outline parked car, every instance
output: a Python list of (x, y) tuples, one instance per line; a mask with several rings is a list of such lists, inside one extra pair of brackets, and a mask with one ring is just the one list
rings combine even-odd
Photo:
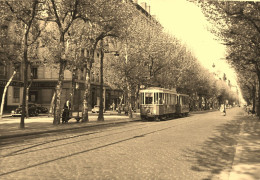
[(48, 111), (48, 109), (47, 108), (42, 106), (42, 105), (37, 104), (36, 106), (37, 106), (38, 113), (47, 113)]
[[(92, 113), (99, 113), (99, 107), (100, 109), (99, 105), (95, 105), (93, 109), (92, 107)], [(103, 112), (105, 112), (105, 109), (103, 109)]]
[[(32, 103), (29, 103), (28, 106), (28, 110), (29, 116), (37, 116), (39, 113), (37, 107), (37, 105)], [(11, 111), (11, 115), (14, 116), (21, 116), (22, 114), (22, 105), (19, 105), (16, 109)]]

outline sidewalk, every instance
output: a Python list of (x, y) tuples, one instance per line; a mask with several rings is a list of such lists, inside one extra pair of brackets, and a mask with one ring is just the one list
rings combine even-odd
[(0, 139), (23, 136), (31, 135), (44, 134), (44, 133), (57, 132), (67, 130), (79, 129), (92, 126), (98, 126), (106, 124), (122, 123), (140, 120), (138, 112), (133, 114), (133, 119), (129, 119), (128, 116), (124, 115), (123, 113), (119, 114), (116, 112), (109, 111), (109, 112), (104, 113), (104, 121), (100, 122), (97, 121), (98, 114), (89, 113), (89, 122), (83, 123), (79, 122), (79, 124), (74, 118), (70, 119), (68, 123), (66, 124), (52, 125), (53, 117), (49, 117), (46, 115), (40, 115), (36, 117), (31, 117), (27, 119), (25, 119), (25, 126), (24, 130), (19, 128), (20, 122), (20, 117), (12, 117), (8, 114), (4, 115), (1, 121), (0, 122)]
[(245, 119), (241, 127), (241, 131), (239, 135), (239, 139), (236, 150), (236, 154), (233, 163), (232, 169), (229, 175), (229, 180), (256, 180), (260, 179), (260, 121), (257, 117), (249, 116), (248, 115), (248, 119)]

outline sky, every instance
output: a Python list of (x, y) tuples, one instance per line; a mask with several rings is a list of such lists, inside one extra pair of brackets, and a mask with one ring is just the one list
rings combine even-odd
[[(236, 82), (236, 77), (235, 73), (226, 62), (225, 57), (225, 46), (220, 43), (213, 34), (208, 31), (211, 25), (206, 19), (201, 11), (199, 7), (192, 3), (185, 0), (138, 0), (138, 3), (145, 2), (151, 6), (151, 14), (156, 16), (159, 21), (167, 32), (173, 35), (182, 41), (194, 54), (204, 67), (208, 69), (212, 72), (218, 72), (221, 74), (226, 73), (227, 77), (233, 85), (237, 85)], [(215, 68), (212, 67), (214, 62)]]

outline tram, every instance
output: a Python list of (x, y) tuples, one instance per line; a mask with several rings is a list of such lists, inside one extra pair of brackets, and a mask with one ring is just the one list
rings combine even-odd
[(146, 89), (140, 90), (141, 104), (140, 111), (141, 119), (153, 119), (159, 121), (159, 120), (168, 118), (172, 117), (188, 115), (189, 111), (189, 96), (184, 94), (179, 94), (175, 91), (177, 90), (172, 90), (156, 87), (151, 87)]
[(176, 109), (176, 113), (175, 114), (180, 117), (185, 116), (187, 116), (189, 112), (189, 96), (185, 94), (178, 94), (177, 101)]

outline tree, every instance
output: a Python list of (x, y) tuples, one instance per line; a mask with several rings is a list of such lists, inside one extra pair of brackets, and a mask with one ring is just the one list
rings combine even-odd
[[(101, 65), (100, 71), (102, 71), (103, 62), (104, 56), (104, 42), (103, 44), (104, 39), (119, 37), (120, 31), (123, 27), (127, 26), (126, 20), (129, 18), (129, 7), (131, 10), (131, 6), (127, 3), (122, 2), (118, 0), (116, 2), (111, 0), (109, 1), (100, 0), (95, 2), (93, 6), (87, 8), (86, 11), (91, 19), (92, 19), (91, 26), (88, 31), (84, 33), (85, 50), (87, 50), (87, 57), (83, 57), (85, 61), (82, 63), (85, 64), (84, 68), (86, 81), (85, 82), (85, 90), (84, 94), (82, 120), (83, 122), (88, 121), (88, 106), (87, 102), (89, 98), (91, 88), (90, 87), (90, 75), (92, 67), (92, 63), (94, 62), (94, 52), (97, 50), (100, 54), (100, 67)], [(98, 120), (102, 121), (104, 120), (103, 115), (103, 88), (99, 88), (101, 89), (100, 94), (101, 99), (100, 100), (100, 108)], [(103, 81), (103, 75), (101, 75), (101, 81)], [(101, 82), (102, 87), (103, 82)], [(99, 49), (96, 48), (99, 47)]]
[(9, 12), (8, 6), (4, 2), (0, 2), (1, 20), (0, 24), (1, 24), (0, 45), (0, 55), (1, 53), (0, 60), (0, 65), (1, 65), (5, 68), (9, 65), (13, 66), (13, 73), (11, 77), (9, 79), (4, 88), (4, 93), (3, 91), (0, 112), (0, 118), (2, 117), (5, 100), (7, 89), (9, 86), (14, 77), (17, 72), (18, 67), (19, 69), (20, 64), (18, 58), (19, 60), (19, 51), (20, 46), (17, 46), (17, 42), (15, 41), (18, 39), (11, 38), (15, 36), (14, 32), (14, 28), (11, 30), (8, 29), (8, 25), (10, 26), (11, 23), (15, 23), (10, 13)]
[(29, 59), (28, 57), (29, 47), (34, 44), (39, 36), (41, 31), (38, 27), (38, 22), (36, 19), (36, 17), (40, 11), (40, 7), (39, 4), (42, 3), (41, 0), (33, 0), (27, 1), (23, 0), (21, 1), (5, 1), (6, 4), (9, 8), (12, 15), (20, 23), (16, 25), (18, 25), (21, 31), (20, 37), (22, 37), (22, 43), (21, 41), (22, 46), (21, 50), (22, 54), (21, 55), (23, 58), (22, 62), (24, 65), (24, 80), (23, 78), (24, 83), (23, 90), (22, 109), (22, 113), (20, 125), (20, 128), (24, 128), (24, 122), (26, 107), (26, 100), (27, 94), (26, 90), (28, 86), (28, 76), (27, 78), (28, 73)]
[(54, 22), (58, 31), (57, 31), (59, 38), (57, 44), (56, 60), (57, 60), (55, 63), (59, 64), (59, 76), (56, 88), (54, 104), (54, 117), (53, 124), (59, 124), (60, 122), (61, 108), (60, 110), (61, 104), (61, 96), (64, 77), (64, 73), (65, 69), (68, 64), (69, 59), (67, 55), (68, 44), (66, 44), (68, 36), (68, 33), (72, 25), (75, 21), (77, 19), (82, 19), (87, 22), (89, 19), (83, 10), (82, 11), (83, 4), (88, 2), (88, 1), (72, 0), (74, 1), (66, 0), (59, 0), (61, 1), (50, 0), (47, 6), (49, 7), (48, 12), (48, 16), (46, 19), (51, 22)]
[[(228, 48), (228, 54), (227, 58), (230, 63), (238, 68), (241, 67), (256, 74), (259, 84), (260, 80), (259, 57), (260, 28), (259, 19), (259, 9), (260, 5), (259, 2), (224, 2), (212, 1), (205, 3), (200, 0), (199, 4), (202, 9), (204, 13), (213, 24), (216, 25), (214, 31), (217, 35), (224, 43)], [(258, 116), (260, 113), (260, 108), (258, 105)], [(258, 94), (260, 94), (260, 88), (258, 88)], [(260, 96), (258, 96), (258, 102), (260, 102)]]

